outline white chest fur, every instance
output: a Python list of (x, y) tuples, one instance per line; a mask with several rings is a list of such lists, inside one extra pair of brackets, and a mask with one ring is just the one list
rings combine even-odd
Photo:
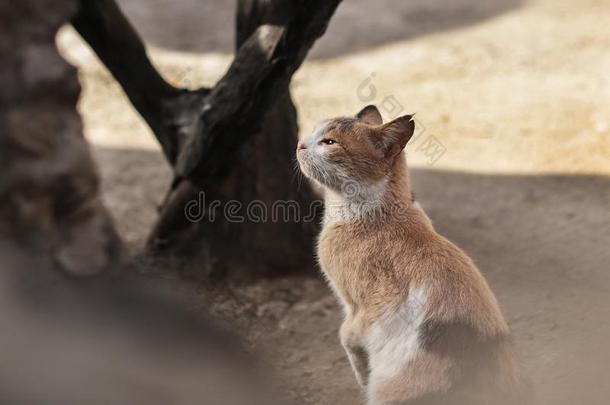
[(387, 189), (388, 179), (384, 179), (372, 185), (364, 185), (353, 182), (349, 182), (343, 185), (341, 192), (326, 190), (325, 195), (325, 206), (324, 225), (335, 223), (358, 221), (373, 214), (382, 208), (384, 203), (384, 196)]
[(385, 376), (389, 377), (399, 373), (401, 369), (407, 362), (416, 357), (421, 348), (420, 339), (421, 327), (425, 317), (426, 292), (424, 287), (419, 287), (412, 290), (404, 303), (394, 312), (374, 323), (366, 340), (372, 369), (378, 377)]

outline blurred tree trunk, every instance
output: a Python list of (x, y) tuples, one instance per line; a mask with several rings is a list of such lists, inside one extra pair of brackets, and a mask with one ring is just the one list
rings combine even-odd
[(0, 6), (0, 88), (0, 183), (0, 245), (6, 249), (23, 251), (67, 273), (80, 276), (96, 274), (117, 266), (121, 261), (123, 247), (100, 199), (98, 177), (82, 132), (81, 122), (76, 110), (80, 88), (75, 69), (62, 59), (55, 47), (55, 34), (75, 10), (76, 2), (69, 0), (25, 0), (16, 3), (4, 2)]

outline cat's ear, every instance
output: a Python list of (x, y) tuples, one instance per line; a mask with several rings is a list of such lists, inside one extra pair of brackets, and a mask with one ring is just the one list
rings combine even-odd
[(381, 146), (386, 157), (393, 157), (400, 153), (405, 147), (413, 135), (414, 134), (415, 126), (412, 115), (405, 115), (385, 124), (380, 127), (381, 133)]
[(368, 124), (377, 126), (382, 124), (383, 120), (381, 115), (376, 106), (372, 105), (368, 105), (362, 109), (357, 115), (356, 113), (356, 118)]

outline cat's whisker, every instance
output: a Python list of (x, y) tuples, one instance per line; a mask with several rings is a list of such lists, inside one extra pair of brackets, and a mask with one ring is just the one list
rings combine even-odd
[(294, 174), (292, 179), (293, 183), (296, 175), (297, 185), (297, 192), (301, 191), (301, 187), (304, 175), (301, 170), (298, 159), (296, 156), (293, 159), (293, 166)]

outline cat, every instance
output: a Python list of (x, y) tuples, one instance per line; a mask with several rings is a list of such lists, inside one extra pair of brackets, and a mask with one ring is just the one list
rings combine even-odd
[(521, 371), (513, 352), (509, 328), (487, 283), (470, 258), (459, 248), (436, 232), (430, 220), (413, 197), (403, 150), (414, 133), (415, 126), (411, 115), (402, 116), (384, 124), (377, 108), (370, 104), (354, 117), (332, 119), (322, 122), (308, 138), (298, 144), (296, 154), (301, 171), (325, 190), (325, 208), (323, 226), (318, 242), (318, 260), (330, 286), (343, 306), (345, 316), (339, 335), (358, 382), (365, 391), (369, 405), (428, 404), (460, 405), (521, 403), (522, 389)]

